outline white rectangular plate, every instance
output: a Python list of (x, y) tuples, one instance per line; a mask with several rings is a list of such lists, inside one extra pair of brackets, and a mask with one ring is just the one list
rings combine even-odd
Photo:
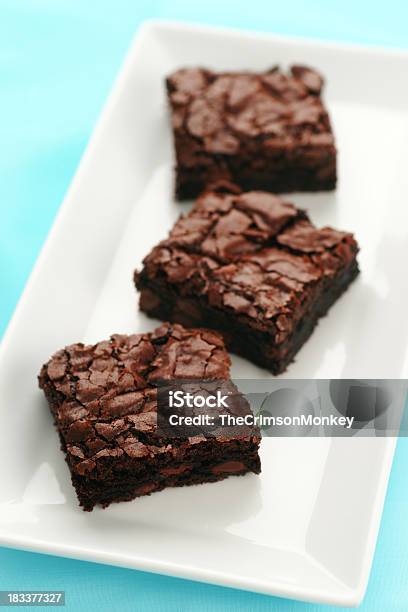
[[(2, 438), (0, 449), (0, 544), (153, 571), (288, 597), (354, 606), (362, 599), (367, 583), (394, 450), (393, 439), (265, 439), (262, 444), (263, 475), (229, 479), (221, 483), (176, 489), (87, 514), (79, 509), (50, 418), (35, 379), (41, 365), (58, 348), (75, 341), (96, 341), (113, 333), (149, 330), (156, 324), (139, 313), (131, 273), (148, 249), (164, 236), (179, 213), (187, 207), (172, 201), (171, 141), (162, 78), (175, 67), (198, 64), (221, 69), (264, 69), (274, 64), (307, 63), (320, 69), (327, 78), (326, 99), (333, 119), (339, 150), (339, 187), (335, 193), (292, 196), (296, 203), (309, 209), (314, 222), (354, 231), (361, 246), (361, 275), (320, 324), (285, 375), (295, 378), (332, 377), (407, 377), (408, 299), (407, 251), (408, 135), (408, 60), (405, 54), (155, 22), (141, 27), (2, 344), (0, 368), (0, 402)], [(233, 374), (237, 379), (269, 376), (245, 360), (234, 357)]]

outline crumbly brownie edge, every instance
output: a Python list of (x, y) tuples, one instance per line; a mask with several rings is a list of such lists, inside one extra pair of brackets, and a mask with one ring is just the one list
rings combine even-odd
[(303, 167), (296, 167), (277, 173), (272, 171), (258, 176), (254, 173), (251, 177), (247, 177), (226, 171), (209, 172), (205, 169), (195, 171), (181, 166), (176, 167), (175, 189), (176, 197), (179, 201), (190, 200), (197, 196), (212, 183), (219, 180), (227, 180), (239, 185), (245, 191), (258, 190), (279, 193), (333, 191), (336, 187), (337, 179), (335, 157), (333, 153), (325, 166), (326, 171), (322, 177), (318, 170), (305, 171)]
[[(71, 474), (72, 482), (77, 494), (80, 504), (88, 512), (98, 505), (106, 507), (113, 503), (121, 501), (127, 501), (172, 487), (189, 486), (195, 484), (202, 484), (219, 481), (232, 476), (240, 476), (249, 473), (259, 474), (261, 470), (260, 460), (258, 452), (259, 441), (244, 443), (239, 451), (229, 452), (223, 449), (218, 461), (216, 457), (212, 463), (203, 464), (200, 457), (200, 452), (198, 448), (196, 460), (189, 464), (189, 468), (185, 470), (185, 464), (172, 464), (169, 475), (165, 477), (156, 477), (153, 469), (143, 476), (136, 478), (131, 475), (124, 480), (113, 479), (96, 481)], [(217, 445), (215, 441), (213, 446), (216, 456), (217, 450)]]

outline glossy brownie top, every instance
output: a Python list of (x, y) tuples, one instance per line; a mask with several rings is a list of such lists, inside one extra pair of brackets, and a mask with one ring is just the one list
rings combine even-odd
[(183, 68), (169, 75), (166, 82), (172, 113), (173, 128), (177, 132), (196, 140), (207, 153), (233, 155), (239, 153), (241, 146), (247, 147), (249, 140), (257, 142), (257, 146), (263, 149), (313, 145), (333, 147), (334, 141), (327, 112), (322, 103), (320, 95), (323, 85), (323, 78), (316, 70), (303, 66), (293, 65), (287, 73), (275, 67), (263, 73), (241, 72), (216, 73), (202, 68)]
[(275, 344), (282, 342), (308, 307), (317, 287), (329, 284), (334, 277), (354, 261), (358, 248), (352, 234), (326, 227), (319, 229), (312, 224), (306, 213), (278, 196), (263, 192), (241, 192), (233, 186), (220, 184), (217, 190), (208, 191), (199, 198), (189, 214), (180, 217), (167, 239), (163, 241), (145, 258), (143, 270), (135, 275), (136, 284), (139, 288), (160, 286), (163, 280), (182, 296), (186, 295), (195, 296), (210, 306), (245, 319), (261, 330), (269, 329), (274, 335)]
[(186, 330), (181, 325), (164, 323), (152, 333), (129, 335), (113, 335), (109, 340), (93, 345), (74, 344), (56, 353), (42, 369), (39, 378), (39, 385), (45, 392), (73, 469), (82, 476), (96, 471), (99, 460), (119, 457), (146, 458), (164, 451), (160, 440), (149, 439), (150, 434), (154, 434), (157, 420), (157, 384), (161, 381), (177, 379), (202, 380), (224, 380), (229, 378), (230, 360), (220, 335), (209, 330), (195, 329)]

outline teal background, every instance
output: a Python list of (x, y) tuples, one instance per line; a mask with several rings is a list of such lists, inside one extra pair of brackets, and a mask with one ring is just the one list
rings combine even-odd
[[(338, 0), (288, 0), (284, 2), (253, 0), (214, 1), (174, 0), (168, 1), (106, 0), (0, 0), (0, 335), (3, 333), (79, 161), (99, 113), (135, 31), (143, 20), (150, 17), (167, 18), (319, 38), (408, 48), (408, 2), (391, 0), (387, 2)], [(106, 610), (191, 611), (303, 611), (338, 609), (301, 603), (128, 570), (0, 548), (0, 589), (61, 589), (66, 591), (67, 609), (78, 611)], [(360, 609), (369, 612), (408, 610), (408, 496), (406, 469), (408, 465), (408, 438), (399, 441), (394, 464), (372, 572), (366, 597)]]

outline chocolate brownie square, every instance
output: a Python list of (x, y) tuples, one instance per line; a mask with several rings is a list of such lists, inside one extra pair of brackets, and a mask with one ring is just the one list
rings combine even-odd
[(358, 273), (357, 255), (358, 247), (352, 234), (326, 227), (319, 229), (314, 226), (304, 211), (276, 195), (260, 191), (228, 192), (220, 185), (218, 189), (206, 192), (197, 201), (190, 213), (181, 216), (166, 239), (156, 246), (144, 260), (142, 269), (135, 272), (135, 283), (140, 292), (140, 308), (152, 317), (179, 322), (187, 326), (204, 326), (221, 331), (229, 349), (278, 374), (283, 372), (310, 335), (318, 320), (341, 295)]
[[(166, 438), (157, 426), (158, 388), (163, 381), (226, 381), (230, 387), (229, 374), (230, 360), (220, 336), (216, 332), (200, 329), (185, 330), (179, 325), (165, 323), (151, 333), (130, 335), (113, 335), (109, 340), (93, 345), (74, 344), (56, 353), (42, 368), (39, 378), (39, 385), (46, 395), (60, 438), (80, 505), (86, 510), (92, 510), (95, 505), (107, 506), (112, 502), (128, 500), (170, 487), (217, 481), (229, 476), (261, 471), (258, 450), (260, 438), (258, 428), (244, 427), (234, 433), (228, 432), (215, 435), (171, 436)], [(239, 403), (240, 414), (251, 414), (247, 401)]]
[(166, 79), (168, 99), (170, 105), (176, 157), (176, 196), (180, 199), (193, 198), (217, 180), (231, 180), (246, 190), (257, 189), (274, 192), (333, 190), (336, 184), (336, 149), (328, 113), (322, 101), (323, 78), (315, 69), (293, 64), (287, 73), (276, 67), (265, 72), (215, 72), (201, 68), (188, 68), (177, 70)]

